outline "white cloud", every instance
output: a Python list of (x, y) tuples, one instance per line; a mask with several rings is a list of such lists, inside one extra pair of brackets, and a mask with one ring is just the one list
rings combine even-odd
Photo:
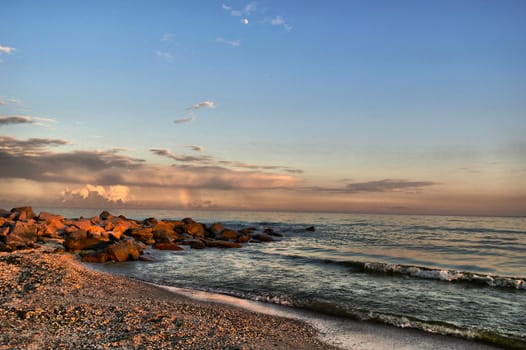
[(175, 34), (171, 33), (164, 33), (160, 40), (164, 42), (172, 42), (175, 37)]
[(257, 7), (257, 2), (251, 2), (245, 6), (244, 11), (248, 15), (255, 11), (256, 11)]
[(226, 5), (226, 4), (223, 3), (222, 6), (223, 9), (228, 11), (229, 10), (233, 9), (231, 7)]
[(277, 26), (281, 26), (287, 31), (291, 31), (293, 27), (287, 23), (286, 22), (283, 16), (277, 16), (275, 17), (270, 19), (269, 21), (271, 25)]
[(103, 187), (105, 186), (87, 184), (83, 187), (71, 190), (67, 188), (62, 191), (63, 202), (69, 202), (81, 200), (88, 201), (106, 201), (112, 203), (117, 203), (119, 202), (126, 203), (129, 199), (130, 190), (128, 186), (118, 185)]
[(167, 62), (173, 62), (175, 57), (170, 53), (169, 52), (161, 51), (156, 51), (156, 56), (166, 61)]
[(204, 108), (212, 108), (212, 109), (216, 107), (214, 102), (212, 101), (207, 100), (193, 105), (193, 106), (186, 108), (188, 110), (196, 110)]
[(216, 39), (216, 42), (221, 43), (234, 47), (239, 47), (240, 45), (240, 40), (228, 40), (221, 37), (220, 37)]
[(15, 50), (16, 52), (16, 49), (12, 47), (4, 46), (0, 45), (0, 54), (4, 54), (2, 53), (8, 54), (12, 54)]
[(231, 13), (232, 16), (236, 17), (240, 17), (242, 14), (242, 12), (238, 10), (232, 10)]

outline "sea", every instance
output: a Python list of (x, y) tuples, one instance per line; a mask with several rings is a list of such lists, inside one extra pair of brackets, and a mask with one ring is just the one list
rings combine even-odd
[[(274, 212), (146, 210), (115, 209), (111, 213), (137, 219), (155, 217), (159, 219), (181, 219), (187, 216), (206, 224), (221, 222), (228, 228), (237, 229), (252, 227), (258, 230), (271, 229), (283, 235), (271, 243), (249, 243), (238, 249), (216, 249), (173, 251), (147, 250), (154, 262), (101, 263), (97, 268), (112, 273), (122, 275), (161, 285), (224, 295), (337, 317), (470, 339), (512, 349), (526, 349), (526, 218), (512, 217), (439, 216)], [(90, 217), (98, 214), (100, 210), (78, 209), (45, 209), (69, 217)], [(306, 230), (313, 225), (314, 231)]]

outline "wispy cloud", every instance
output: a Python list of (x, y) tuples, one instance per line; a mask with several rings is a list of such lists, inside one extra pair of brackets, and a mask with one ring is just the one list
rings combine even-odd
[(315, 187), (307, 188), (310, 190), (325, 192), (346, 193), (356, 193), (367, 192), (371, 193), (400, 192), (408, 192), (421, 190), (422, 188), (436, 185), (439, 183), (428, 181), (412, 181), (401, 179), (384, 179), (382, 180), (378, 180), (363, 182), (348, 183), (344, 188), (335, 188)]
[(156, 51), (156, 56), (161, 59), (167, 62), (171, 63), (173, 62), (175, 58), (173, 54), (169, 52), (165, 51)]
[(209, 156), (194, 156), (180, 155), (176, 154), (169, 150), (165, 149), (159, 149), (153, 148), (149, 151), (157, 155), (169, 158), (170, 159), (182, 162), (187, 162), (192, 163), (196, 162), (201, 163), (209, 163), (213, 159)]
[(247, 4), (241, 9), (235, 9), (231, 6), (227, 5), (223, 3), (222, 5), (222, 9), (229, 12), (231, 16), (238, 17), (245, 15), (245, 16), (249, 16), (256, 11), (258, 7), (258, 3), (254, 1)]
[(53, 119), (36, 117), (17, 115), (15, 116), (0, 116), (0, 126), (14, 124), (32, 124), (40, 126), (48, 126), (49, 123), (53, 123), (57, 122)]
[(216, 42), (228, 45), (234, 47), (239, 47), (241, 43), (240, 40), (228, 40), (221, 37), (218, 37), (216, 40)]
[(257, 10), (257, 2), (254, 1), (249, 3), (244, 7), (244, 13), (248, 15), (249, 15)]
[(212, 108), (212, 109), (216, 107), (215, 102), (208, 100), (206, 101), (205, 101), (198, 103), (186, 108), (188, 110), (196, 110), (204, 108)]
[(17, 50), (15, 48), (6, 46), (0, 45), (0, 54), (11, 54)]
[(191, 117), (187, 117), (181, 118), (174, 120), (175, 125), (176, 124), (180, 124), (189, 123), (195, 120), (195, 119), (192, 115)]
[(271, 18), (268, 20), (271, 25), (276, 26), (282, 26), (285, 30), (290, 32), (293, 28), (290, 24), (286, 23), (286, 22), (283, 16), (279, 16), (278, 14), (278, 16)]
[(168, 33), (164, 33), (161, 38), (160, 41), (165, 42), (173, 42), (173, 41), (175, 38), (175, 34), (167, 32)]
[(187, 148), (193, 150), (191, 151), (199, 152), (203, 152), (205, 151), (204, 147), (197, 145), (186, 145), (188, 146), (184, 146)]

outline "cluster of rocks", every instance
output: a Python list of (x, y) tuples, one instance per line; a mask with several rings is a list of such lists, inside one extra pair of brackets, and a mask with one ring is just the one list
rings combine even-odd
[(20, 249), (34, 248), (43, 243), (55, 245), (57, 251), (64, 250), (81, 253), (84, 262), (93, 262), (150, 260), (142, 254), (149, 244), (155, 249), (168, 250), (184, 250), (183, 245), (195, 249), (203, 249), (207, 247), (226, 248), (240, 248), (244, 242), (269, 242), (282, 235), (269, 228), (258, 234), (256, 228), (245, 228), (238, 231), (226, 228), (220, 222), (208, 226), (188, 218), (181, 220), (159, 220), (152, 218), (141, 220), (133, 220), (122, 216), (114, 216), (105, 210), (98, 216), (90, 218), (67, 219), (60, 215), (43, 212), (36, 215), (31, 207), (18, 207), (7, 211), (0, 208), (0, 251), (12, 251)]

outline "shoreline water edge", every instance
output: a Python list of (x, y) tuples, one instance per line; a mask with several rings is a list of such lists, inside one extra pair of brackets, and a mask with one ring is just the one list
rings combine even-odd
[[(93, 218), (66, 219), (62, 216), (45, 212), (36, 215), (30, 206), (0, 211), (0, 265), (2, 269), (2, 302), (0, 321), (6, 326), (0, 342), (0, 349), (19, 348), (137, 348), (141, 347), (195, 349), (331, 349), (336, 347), (346, 349), (495, 349), (480, 342), (493, 343), (503, 348), (521, 349), (525, 343), (521, 341), (475, 338), (478, 342), (411, 329), (401, 329), (382, 324), (322, 315), (311, 311), (260, 303), (213, 293), (169, 286), (157, 286), (126, 276), (108, 275), (102, 266), (116, 262), (144, 260), (146, 264), (155, 264), (156, 255), (151, 251), (174, 252), (185, 249), (223, 249), (239, 248), (250, 242), (267, 243), (280, 240), (282, 233), (268, 228), (260, 232), (258, 228), (230, 229), (219, 223), (207, 225), (186, 218), (182, 220), (160, 220), (153, 218), (134, 220), (104, 212)], [(467, 281), (499, 288), (525, 289), (522, 283), (504, 278), (494, 278), (491, 282), (472, 273)], [(411, 274), (412, 269), (403, 266), (394, 271), (392, 266), (364, 266), (362, 270), (373, 269), (372, 273)], [(422, 274), (434, 277), (434, 270), (422, 270)], [(301, 229), (312, 233), (315, 229), (312, 225)]]

